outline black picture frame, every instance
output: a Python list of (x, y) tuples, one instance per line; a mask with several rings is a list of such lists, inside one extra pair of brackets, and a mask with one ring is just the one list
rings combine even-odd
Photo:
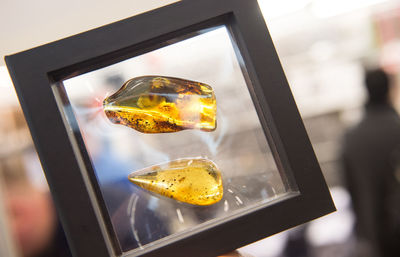
[[(231, 38), (243, 67), (250, 92), (268, 138), (273, 141), (272, 150), (279, 157), (278, 166), (285, 174), (287, 187), (297, 189), (286, 198), (269, 205), (254, 209), (217, 226), (209, 227), (189, 236), (167, 244), (154, 244), (144, 256), (216, 256), (332, 212), (335, 208), (293, 98), (271, 38), (256, 0), (184, 0), (167, 6), (70, 37), (5, 57), (6, 62), (26, 118), (65, 232), (74, 256), (78, 257), (135, 256), (121, 252), (116, 241), (107, 218), (90, 161), (80, 135), (76, 134), (72, 137), (53, 92), (53, 86), (61, 81), (126, 59), (174, 43), (174, 39), (189, 36), (198, 31), (223, 24), (229, 29)], [(77, 157), (77, 150), (83, 158)]]

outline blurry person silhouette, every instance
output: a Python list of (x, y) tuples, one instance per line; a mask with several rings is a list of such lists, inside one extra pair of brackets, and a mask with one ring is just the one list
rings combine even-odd
[(376, 69), (365, 72), (365, 84), (368, 94), (368, 100), (365, 106), (365, 113), (361, 121), (347, 132), (344, 137), (342, 153), (345, 180), (349, 191), (352, 197), (353, 206), (356, 218), (355, 231), (357, 239), (357, 256), (370, 256), (377, 257), (400, 256), (399, 248), (400, 242), (398, 236), (398, 210), (400, 203), (398, 196), (399, 185), (395, 178), (397, 160), (396, 156), (400, 145), (400, 118), (391, 105), (389, 96), (391, 91), (389, 76), (381, 69)]
[(1, 136), (0, 145), (0, 190), (2, 190), (3, 201), (6, 212), (11, 235), (21, 257), (72, 257), (63, 230), (61, 226), (45, 179), (36, 152), (33, 147), (32, 143), (24, 117), (20, 108), (16, 106), (8, 106), (0, 111), (0, 117), (2, 121), (0, 124), (0, 132)]
[(5, 183), (4, 200), (12, 235), (20, 251), (21, 256), (26, 257), (72, 257), (62, 228), (60, 224), (49, 192), (47, 188), (39, 187), (30, 181), (26, 173), (26, 164), (23, 153), (17, 153), (5, 158), (0, 158), (0, 172)]
[(299, 226), (290, 230), (288, 232), (287, 231), (288, 237), (284, 251), (283, 256), (286, 257), (306, 257), (310, 256), (310, 246), (306, 238), (306, 232), (307, 224), (304, 225), (300, 226)]

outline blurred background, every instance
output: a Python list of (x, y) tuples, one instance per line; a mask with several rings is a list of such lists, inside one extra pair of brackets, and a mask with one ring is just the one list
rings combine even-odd
[[(354, 256), (357, 243), (353, 232), (354, 220), (349, 192), (344, 188), (343, 173), (339, 157), (342, 136), (347, 129), (357, 123), (363, 115), (363, 105), (366, 99), (363, 81), (365, 67), (382, 67), (391, 75), (393, 87), (398, 87), (400, 83), (400, 2), (395, 0), (339, 0), (335, 1), (321, 0), (258, 0), (261, 8), (313, 146), (337, 207), (337, 212), (300, 227), (279, 234), (240, 249), (240, 251), (258, 257), (277, 256)], [(2, 58), (0, 64), (0, 189), (0, 256), (32, 256), (50, 240), (57, 225), (55, 216), (43, 177), (6, 68)], [(48, 0), (29, 2), (2, 0), (0, 4), (0, 33), (2, 37), (0, 44), (1, 56), (7, 55), (78, 33), (173, 2), (157, 0), (141, 1), (72, 1), (56, 3)], [(400, 97), (395, 90), (391, 97), (396, 108), (400, 109)], [(29, 210), (21, 210), (20, 206), (27, 206), (31, 201), (42, 207)], [(39, 224), (32, 218), (47, 215), (48, 224)], [(25, 225), (16, 225), (15, 217), (22, 219)], [(291, 242), (298, 242), (299, 248), (294, 250)], [(19, 203), (18, 209), (9, 203)], [(26, 212), (30, 214), (28, 219), (22, 215)], [(40, 208), (44, 213), (35, 213)], [(38, 241), (31, 238), (43, 238)]]

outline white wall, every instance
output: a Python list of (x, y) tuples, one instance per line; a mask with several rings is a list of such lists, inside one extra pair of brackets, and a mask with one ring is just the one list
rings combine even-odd
[(85, 31), (110, 23), (165, 5), (178, 1), (176, 0), (116, 0), (112, 1), (104, 0), (67, 0), (69, 1), (39, 0), (34, 1), (26, 0), (0, 0), (0, 65), (4, 65), (4, 56), (8, 55)]

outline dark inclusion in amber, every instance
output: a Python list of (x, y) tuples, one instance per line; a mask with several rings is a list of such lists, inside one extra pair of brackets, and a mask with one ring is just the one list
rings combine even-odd
[(131, 182), (145, 189), (160, 195), (183, 202), (195, 205), (211, 205), (220, 201), (223, 196), (223, 187), (221, 173), (215, 164), (210, 160), (203, 158), (188, 159), (179, 159), (162, 164), (149, 167), (131, 174), (127, 177)]
[(156, 76), (145, 76), (130, 79), (114, 94), (106, 98), (103, 102), (104, 111), (107, 116), (113, 123), (120, 124), (127, 126), (144, 133), (162, 133), (175, 132), (187, 129), (199, 129), (203, 131), (212, 131), (216, 129), (216, 99), (212, 88), (206, 84), (177, 78)]

